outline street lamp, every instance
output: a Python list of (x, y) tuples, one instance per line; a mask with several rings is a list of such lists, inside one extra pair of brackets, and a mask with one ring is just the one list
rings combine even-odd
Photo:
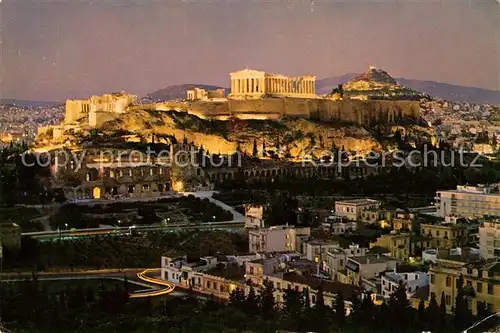
[(65, 228), (67, 232), (68, 229), (68, 223), (65, 223)]

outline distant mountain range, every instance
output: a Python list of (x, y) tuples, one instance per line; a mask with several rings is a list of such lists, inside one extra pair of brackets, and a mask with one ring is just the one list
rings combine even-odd
[(196, 84), (183, 84), (179, 85), (172, 85), (148, 94), (144, 97), (154, 101), (163, 101), (177, 99), (182, 99), (186, 98), (186, 91), (192, 89), (196, 87), (201, 88), (207, 90), (226, 89), (227, 93), (227, 88), (212, 85)]
[[(420, 92), (427, 94), (436, 98), (451, 101), (466, 101), (471, 103), (500, 105), (500, 91), (455, 85), (430, 81), (401, 78), (394, 78), (399, 84)], [(224, 87), (200, 84), (184, 84), (169, 86), (146, 95), (146, 98), (157, 101), (163, 101), (173, 99), (182, 99), (186, 97), (186, 91), (195, 87), (211, 90), (219, 89)], [(340, 84), (343, 84), (363, 74), (355, 73), (351, 73), (343, 75), (321, 79), (316, 81), (316, 90), (317, 94), (325, 94), (329, 93)]]
[[(466, 101), (471, 103), (500, 105), (500, 91), (469, 87), (429, 81), (401, 78), (394, 78), (401, 85), (426, 94), (436, 98), (451, 101)], [(321, 79), (316, 81), (316, 94), (325, 94), (329, 93), (340, 84), (343, 84), (363, 74), (353, 73), (345, 75)]]
[(56, 106), (62, 103), (57, 102), (33, 101), (25, 100), (11, 99), (0, 99), (0, 105), (14, 105), (22, 107), (45, 107)]
[[(471, 103), (500, 105), (500, 91), (455, 85), (430, 81), (401, 78), (394, 78), (401, 85), (437, 98), (449, 101), (466, 101)], [(199, 84), (183, 84), (179, 85), (172, 85), (148, 94), (142, 100), (159, 101), (163, 101), (175, 99), (184, 99), (186, 96), (186, 91), (195, 87), (202, 88), (208, 90), (213, 90), (222, 88), (229, 92), (228, 88), (213, 85)], [(316, 81), (316, 90), (317, 94), (325, 94), (329, 93), (336, 87), (364, 74), (353, 73), (343, 75), (325, 78)], [(59, 102), (49, 102), (11, 99), (0, 99), (0, 105), (12, 104), (24, 107), (56, 106), (62, 104)]]

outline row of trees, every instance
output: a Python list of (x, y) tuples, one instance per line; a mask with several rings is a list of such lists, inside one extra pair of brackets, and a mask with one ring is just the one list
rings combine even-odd
[(219, 253), (244, 253), (248, 251), (247, 239), (241, 234), (221, 231), (206, 231), (193, 233), (191, 232), (150, 232), (143, 234), (121, 235), (106, 235), (82, 237), (75, 239), (67, 239), (63, 237), (52, 240), (39, 241), (29, 237), (22, 237), (20, 250), (4, 249), (3, 256), (3, 270), (13, 272), (31, 270), (37, 271), (77, 269), (77, 268), (96, 269), (113, 268), (117, 269), (130, 268), (158, 267), (160, 256), (167, 255), (180, 248), (191, 258), (196, 259), (203, 256), (215, 255)]
[(207, 333), (224, 332), (274, 332), (278, 330), (325, 333), (334, 332), (420, 332), (424, 331), (441, 332), (459, 332), (471, 325), (474, 320), (486, 317), (488, 312), (481, 313), (475, 318), (466, 310), (463, 294), (457, 296), (457, 307), (453, 316), (447, 316), (443, 302), (438, 305), (434, 296), (427, 307), (421, 301), (417, 311), (411, 307), (406, 295), (406, 288), (401, 284), (388, 300), (379, 305), (374, 304), (369, 294), (354, 294), (351, 299), (350, 314), (346, 310), (343, 294), (338, 293), (333, 304), (326, 304), (322, 284), (318, 288), (315, 303), (309, 304), (309, 290), (301, 292), (292, 289), (284, 290), (283, 304), (279, 305), (274, 297), (274, 289), (272, 283), (266, 280), (260, 288), (251, 287), (247, 296), (239, 287), (231, 293), (229, 302), (223, 302), (212, 297), (202, 301), (192, 296), (139, 299), (129, 299), (130, 284), (125, 280), (112, 286), (103, 282), (99, 285), (77, 285), (52, 292), (35, 279), (8, 286), (0, 290), (0, 320), (10, 329), (36, 328), (38, 332), (93, 332), (97, 331), (122, 332), (201, 332)]

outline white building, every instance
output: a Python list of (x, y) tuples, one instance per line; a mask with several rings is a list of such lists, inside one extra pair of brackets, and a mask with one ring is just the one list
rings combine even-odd
[(361, 216), (361, 212), (368, 210), (375, 209), (380, 209), (381, 202), (377, 200), (369, 199), (354, 199), (352, 200), (344, 200), (335, 202), (335, 215), (343, 217), (353, 221), (357, 221)]
[(263, 213), (264, 209), (262, 205), (246, 205), (245, 208), (245, 228), (255, 228), (264, 227), (263, 217)]
[(491, 193), (492, 187), (480, 186), (475, 187), (469, 186), (458, 186), (456, 190), (441, 191), (437, 191), (435, 199), (435, 203), (437, 211), (437, 215), (441, 217), (445, 217), (449, 215), (453, 215), (458, 217), (475, 218), (480, 218), (486, 216), (500, 216), (500, 194), (496, 193)]
[(481, 258), (485, 259), (496, 258), (500, 257), (500, 220), (496, 219), (481, 223), (479, 230), (479, 247)]
[(329, 230), (331, 234), (338, 235), (340, 235), (350, 231), (353, 231), (357, 229), (357, 223), (354, 221), (347, 221), (340, 217), (336, 216), (330, 216), (325, 219), (325, 223), (322, 225), (325, 227)]
[(274, 227), (264, 228), (250, 229), (248, 234), (249, 240), (249, 252), (280, 252), (295, 251), (299, 250), (300, 245), (296, 236), (310, 236), (310, 228), (296, 228), (292, 226), (272, 226)]
[(381, 275), (381, 292), (383, 297), (387, 299), (395, 291), (396, 291), (400, 283), (404, 284), (407, 289), (407, 297), (410, 298), (415, 292), (429, 284), (429, 277), (427, 273), (416, 271), (418, 272), (398, 273), (397, 273), (395, 268), (393, 272), (387, 272)]
[[(437, 249), (427, 249), (422, 252), (422, 263), (428, 262), (435, 263), (436, 263), (438, 258), (439, 254)], [(448, 252), (450, 256), (459, 256), (463, 253), (461, 248), (454, 248), (449, 250), (449, 252)], [(471, 255), (478, 256), (479, 256), (480, 252), (480, 250), (472, 248), (467, 248), (468, 251), (470, 251)]]
[(200, 262), (188, 263), (185, 256), (183, 257), (174, 258), (168, 257), (162, 257), (161, 262), (161, 277), (162, 279), (170, 282), (187, 286), (198, 287), (202, 286), (203, 276), (202, 272), (213, 268), (217, 266), (217, 258), (213, 257), (205, 257), (201, 258)]

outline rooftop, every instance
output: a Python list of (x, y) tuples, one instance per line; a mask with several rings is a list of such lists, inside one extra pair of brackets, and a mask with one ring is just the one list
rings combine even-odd
[(360, 291), (360, 288), (351, 285), (338, 282), (321, 280), (322, 279), (311, 277), (306, 277), (302, 275), (292, 272), (288, 273), (283, 273), (283, 280), (291, 282), (296, 283), (307, 285), (314, 290), (318, 290), (319, 286), (322, 285), (323, 291), (328, 293), (335, 294), (342, 293), (342, 295), (345, 299), (349, 299)]
[(375, 204), (380, 203), (380, 201), (371, 199), (363, 198), (365, 199), (358, 199), (344, 200), (336, 201), (335, 204), (358, 205), (364, 205)]
[(349, 259), (360, 264), (367, 264), (382, 263), (391, 261), (395, 261), (397, 259), (383, 255), (366, 255), (364, 256), (360, 256), (350, 257)]
[(313, 239), (311, 240), (306, 241), (303, 243), (306, 243), (310, 245), (331, 245), (338, 246), (340, 241), (332, 239), (328, 240), (324, 239)]
[(229, 264), (226, 268), (224, 265), (218, 265), (218, 266), (207, 271), (204, 273), (209, 275), (221, 277), (230, 280), (244, 280), (245, 270), (244, 266), (230, 265)]

